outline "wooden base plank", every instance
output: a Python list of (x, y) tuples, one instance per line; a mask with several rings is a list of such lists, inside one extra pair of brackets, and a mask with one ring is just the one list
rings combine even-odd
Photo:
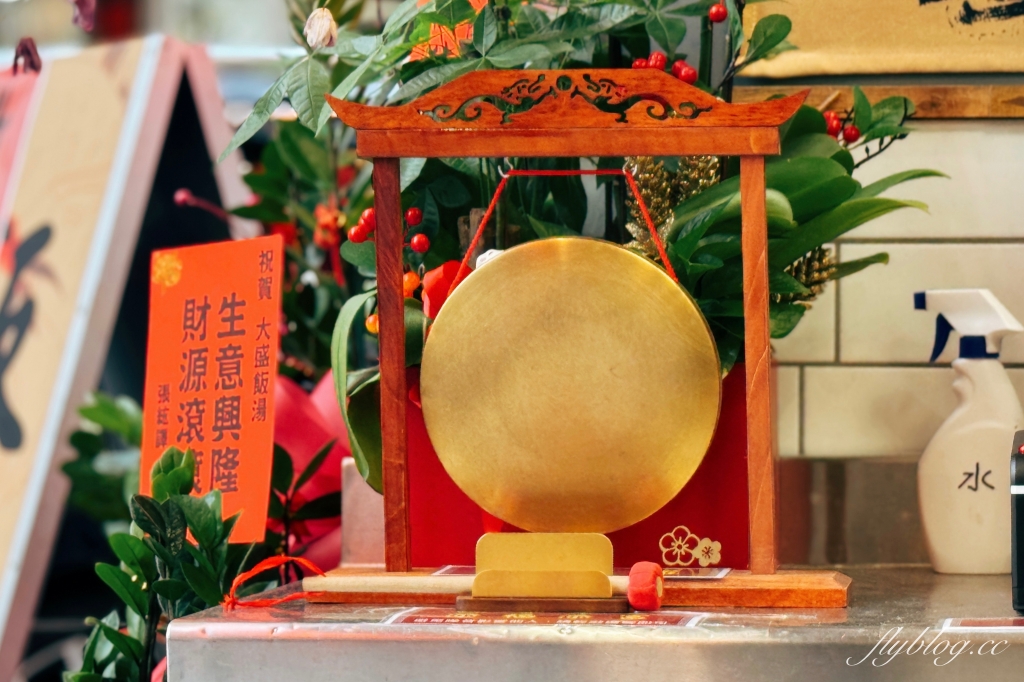
[[(736, 607), (761, 608), (844, 608), (848, 605), (849, 577), (835, 571), (825, 570), (785, 570), (769, 575), (755, 575), (747, 571), (732, 570), (726, 577), (716, 580), (665, 580), (663, 607), (717, 608)], [(321, 578), (308, 578), (305, 582), (307, 601), (314, 603), (434, 605), (451, 605), (469, 594), (473, 576), (434, 576), (424, 573), (406, 573), (338, 571)], [(360, 578), (355, 584), (352, 578)], [(379, 590), (373, 586), (379, 582)]]
[(459, 611), (481, 612), (521, 613), (525, 612), (540, 613), (599, 613), (603, 614), (620, 613), (628, 613), (631, 609), (627, 597), (616, 597), (599, 599), (585, 598), (532, 598), (476, 597), (461, 595), (456, 598), (456, 606)]
[(666, 581), (663, 606), (708, 607), (810, 608), (845, 608), (848, 604), (848, 590), (851, 578), (835, 571), (819, 570), (786, 570), (767, 575), (755, 575), (747, 571), (732, 570), (724, 579), (712, 581)]

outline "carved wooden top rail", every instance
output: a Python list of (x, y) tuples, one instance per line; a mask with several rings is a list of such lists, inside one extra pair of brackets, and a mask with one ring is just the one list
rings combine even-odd
[(328, 97), (328, 102), (344, 123), (359, 131), (357, 150), (363, 157), (428, 156), (585, 156), (651, 154), (653, 148), (664, 146), (663, 154), (778, 154), (779, 146), (777, 128), (797, 111), (807, 93), (753, 104), (728, 104), (659, 70), (583, 69), (554, 71), (473, 71), (407, 104), (394, 107), (373, 107)]

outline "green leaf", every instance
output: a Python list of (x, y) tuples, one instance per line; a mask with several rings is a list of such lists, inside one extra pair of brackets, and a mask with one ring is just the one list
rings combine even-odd
[(400, 158), (400, 187), (403, 192), (419, 177), (427, 160), (426, 158)]
[(224, 596), (219, 587), (216, 580), (209, 575), (206, 571), (191, 564), (187, 563), (181, 563), (181, 569), (186, 581), (199, 598), (203, 600), (207, 606), (216, 606), (221, 602)]
[(226, 149), (221, 154), (218, 163), (222, 162), (232, 153), (259, 131), (270, 119), (273, 113), (283, 101), (286, 90), (286, 86), (291, 74), (287, 71), (274, 82), (270, 88), (255, 104), (253, 109), (236, 132)]
[(926, 206), (920, 202), (879, 198), (862, 198), (848, 201), (802, 225), (793, 232), (792, 236), (769, 249), (769, 266), (774, 269), (782, 269), (813, 249), (825, 243), (833, 241), (850, 230), (869, 221), (899, 209), (909, 207), (927, 211)]
[(443, 175), (429, 185), (428, 189), (440, 206), (448, 208), (458, 208), (470, 202), (471, 198), (469, 192), (461, 182), (453, 175)]
[(79, 408), (79, 413), (82, 417), (95, 424), (122, 437), (128, 445), (139, 446), (141, 437), (142, 411), (134, 401), (124, 396), (115, 399), (100, 392), (96, 392), (89, 395), (87, 404)]
[(381, 402), (379, 373), (375, 380), (367, 382), (349, 397), (347, 407), (344, 413), (350, 421), (349, 432), (350, 445), (357, 442), (361, 458), (356, 460), (357, 467), (366, 482), (377, 492), (383, 492), (382, 479), (382, 445), (380, 403)]
[(243, 218), (267, 223), (284, 222), (289, 222), (290, 218), (284, 212), (284, 206), (269, 198), (264, 198), (260, 203), (250, 206), (241, 206), (233, 208), (228, 211), (230, 214)]
[(420, 364), (428, 326), (430, 321), (422, 311), (422, 305), (417, 299), (406, 298), (404, 309), (404, 318), (406, 331), (405, 340), (406, 367)]
[(189, 494), (193, 488), (195, 468), (195, 461), (194, 454), (190, 448), (185, 453), (173, 446), (166, 449), (161, 457), (154, 464), (151, 470), (151, 482), (152, 496), (157, 502), (162, 502), (172, 495)]
[(900, 125), (908, 118), (915, 113), (915, 107), (912, 101), (905, 97), (899, 96), (893, 96), (882, 100), (874, 105), (872, 109), (873, 126), (884, 125), (889, 125), (896, 126)]
[(170, 498), (162, 504), (161, 510), (166, 521), (166, 549), (174, 556), (178, 555), (186, 544), (187, 521), (181, 508), (174, 500), (178, 498)]
[(868, 185), (863, 187), (854, 194), (854, 198), (873, 197), (879, 195), (892, 187), (907, 181), (927, 177), (936, 177), (949, 178), (946, 174), (937, 171), (925, 169), (915, 169), (906, 171), (888, 176)]
[(496, 47), (489, 53), (486, 61), (496, 68), (512, 68), (521, 66), (528, 63), (536, 63), (575, 50), (570, 42), (553, 42), (551, 43), (518, 45), (505, 50), (503, 44)]
[(308, 520), (332, 518), (341, 516), (341, 496), (340, 491), (332, 493), (329, 493), (314, 499), (304, 505), (293, 515), (293, 519), (298, 520)]
[(296, 112), (301, 123), (312, 130), (317, 128), (320, 114), (326, 103), (324, 96), (330, 91), (330, 77), (326, 68), (318, 59), (310, 56), (302, 60), (290, 69), (287, 89), (289, 101)]
[(868, 99), (859, 86), (853, 86), (854, 112), (854, 123), (860, 131), (867, 131), (871, 126), (873, 121), (872, 116), (872, 108)]
[(202, 548), (212, 548), (216, 545), (220, 529), (220, 520), (206, 499), (211, 493), (203, 498), (183, 495), (173, 498), (172, 502), (176, 503), (183, 513), (189, 530)]
[(153, 552), (138, 538), (126, 533), (114, 533), (108, 539), (109, 544), (116, 557), (127, 566), (138, 576), (150, 583), (157, 579), (157, 571)]
[(749, 41), (747, 50), (742, 66), (746, 66), (756, 61), (763, 58), (773, 49), (788, 37), (792, 27), (789, 17), (779, 14), (765, 16), (755, 26)]
[(347, 240), (342, 243), (340, 252), (343, 259), (361, 269), (371, 272), (375, 272), (376, 268), (376, 262), (375, 241), (369, 240), (359, 243), (355, 243)]
[(856, 273), (874, 264), (887, 264), (889, 261), (889, 254), (883, 252), (867, 257), (850, 261), (839, 263), (828, 279), (836, 280)]
[(793, 51), (799, 49), (798, 47), (789, 41), (784, 39), (774, 47), (767, 51), (762, 58), (764, 60), (771, 60), (786, 52)]
[(396, 92), (389, 96), (389, 103), (397, 103), (407, 100), (411, 100), (440, 85), (451, 81), (464, 74), (477, 69), (482, 63), (483, 59), (473, 59), (473, 60), (449, 62), (427, 70), (419, 74), (403, 84)]
[(297, 122), (285, 122), (278, 125), (277, 145), (283, 161), (298, 176), (309, 183), (323, 187), (333, 187), (336, 180), (325, 145), (318, 140), (310, 129)]
[(798, 304), (771, 304), (769, 308), (769, 320), (770, 334), (771, 338), (783, 338), (793, 331), (807, 309), (803, 306)]
[(104, 678), (100, 674), (89, 672), (74, 672), (64, 671), (62, 674), (62, 682), (103, 682)]
[[(381, 48), (377, 48), (374, 53), (370, 55), (344, 78), (340, 84), (334, 89), (331, 95), (338, 99), (345, 99), (355, 87), (359, 81), (366, 73), (373, 64)], [(331, 107), (326, 106), (321, 109), (316, 129), (318, 133), (330, 118), (332, 111)], [(411, 1), (416, 0), (405, 0), (404, 5)]]
[(250, 173), (243, 176), (243, 180), (253, 192), (260, 196), (271, 200), (278, 205), (282, 205), (288, 201), (288, 185), (285, 177), (272, 176), (265, 172), (260, 173)]
[(326, 444), (318, 452), (310, 461), (295, 482), (295, 491), (300, 490), (319, 470), (335, 445), (336, 441), (333, 439)]
[(832, 137), (824, 133), (808, 133), (792, 139), (783, 147), (781, 159), (788, 159), (808, 156), (829, 158), (842, 149), (841, 145)]
[[(380, 475), (379, 442), (375, 451), (366, 452), (353, 430), (353, 419), (351, 415), (346, 383), (348, 375), (349, 343), (352, 325), (357, 318), (361, 318), (363, 308), (370, 299), (376, 296), (376, 289), (349, 298), (344, 304), (338, 316), (332, 337), (331, 354), (336, 393), (349, 436), (350, 448), (358, 469), (365, 480), (379, 493), (382, 489)], [(373, 448), (375, 443), (366, 443), (367, 448)], [(377, 427), (379, 430), (379, 406)]]
[(105, 638), (123, 655), (127, 658), (137, 663), (141, 661), (144, 653), (144, 648), (141, 642), (120, 632), (116, 629), (101, 621), (97, 621), (94, 619), (87, 619), (87, 624), (97, 625), (101, 630)]
[[(824, 181), (810, 185), (799, 195), (799, 202), (794, 209), (794, 219), (798, 222), (805, 222), (818, 215), (839, 205), (852, 197), (859, 188), (859, 183), (847, 175), (840, 175)], [(796, 212), (798, 207), (800, 213)]]
[(385, 40), (393, 34), (403, 28), (421, 12), (430, 12), (435, 11), (435, 4), (434, 0), (430, 0), (429, 2), (419, 5), (420, 0), (404, 0), (399, 6), (392, 11), (382, 30), (382, 35)]
[(190, 589), (187, 583), (176, 579), (164, 579), (154, 582), (152, 588), (156, 593), (172, 602), (177, 601), (184, 597)]
[(772, 294), (807, 294), (811, 291), (789, 274), (783, 271), (773, 271), (769, 273), (769, 289)]
[(544, 221), (537, 219), (530, 215), (527, 216), (532, 228), (539, 238), (545, 238), (571, 236), (581, 236), (576, 232), (565, 226)]
[(498, 20), (492, 4), (488, 2), (479, 13), (473, 25), (473, 44), (476, 50), (482, 55), (486, 55), (497, 39), (498, 31)]
[(111, 588), (126, 605), (140, 615), (144, 616), (148, 615), (148, 598), (143, 592), (138, 581), (133, 581), (131, 576), (124, 572), (119, 567), (103, 563), (96, 563), (95, 572), (101, 580)]
[(729, 202), (724, 201), (716, 205), (705, 209), (692, 217), (681, 226), (678, 232), (678, 238), (672, 248), (675, 254), (684, 261), (689, 261), (696, 250), (699, 242), (707, 231), (725, 210)]
[(907, 135), (915, 129), (903, 126), (895, 125), (875, 125), (864, 134), (861, 139), (865, 143), (876, 139), (880, 139), (888, 137), (897, 137)]
[(291, 489), (294, 474), (293, 463), (291, 457), (287, 451), (279, 445), (275, 444), (273, 451), (272, 474), (272, 489), (287, 495)]
[(827, 123), (821, 113), (815, 108), (802, 104), (795, 114), (780, 127), (780, 134), (782, 138), (782, 150), (784, 153), (788, 144), (800, 136), (812, 133), (827, 134)]
[(270, 495), (268, 509), (268, 517), (272, 519), (280, 520), (284, 518), (286, 512), (284, 503), (282, 501), (280, 496), (275, 491)]
[(670, 61), (674, 58), (677, 49), (685, 37), (687, 28), (682, 11), (675, 13), (663, 12), (659, 10), (649, 14), (645, 24), (645, 28), (648, 34), (664, 51)]
[(158, 540), (165, 538), (166, 526), (166, 521), (159, 505), (153, 498), (141, 495), (134, 495), (129, 503), (132, 520), (138, 527)]

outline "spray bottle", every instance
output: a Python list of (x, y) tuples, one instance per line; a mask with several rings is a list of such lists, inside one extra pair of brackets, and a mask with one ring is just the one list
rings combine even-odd
[(1024, 412), (999, 356), (1001, 340), (1007, 335), (1024, 331), (1022, 326), (988, 289), (930, 290), (915, 294), (915, 308), (937, 313), (935, 342), (930, 360), (934, 362), (944, 350), (951, 330), (960, 333), (960, 355), (952, 364), (956, 376), (952, 385), (960, 403), (933, 436), (918, 463), (918, 480), (920, 509), (932, 566), (939, 573), (978, 574), (1009, 573), (1011, 568), (1009, 476), (1008, 450), (1016, 431), (1024, 426)]

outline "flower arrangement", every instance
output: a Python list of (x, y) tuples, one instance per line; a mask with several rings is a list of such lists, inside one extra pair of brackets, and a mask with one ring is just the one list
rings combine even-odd
[[(661, 70), (729, 101), (734, 77), (750, 64), (796, 48), (786, 40), (792, 24), (782, 13), (764, 17), (745, 35), (741, 2), (701, 0), (680, 6), (642, 0), (589, 4), (529, 0), (519, 4), (460, 0), (405, 0), (373, 36), (352, 30), (355, 6), (310, 0), (291, 4), (296, 35), (303, 32), (306, 55), (290, 64), (245, 120), (227, 151), (231, 151), (261, 128), (287, 97), (298, 120), (278, 125), (275, 139), (265, 150), (261, 171), (246, 177), (261, 202), (234, 211), (297, 236), (289, 253), (295, 265), (289, 296), (319, 300), (311, 314), (286, 310), (290, 323), (317, 351), (304, 357), (318, 378), (323, 357), (330, 357), (353, 455), (365, 479), (380, 490), (379, 374), (374, 366), (374, 226), (368, 165), (352, 156), (353, 132), (331, 116), (324, 94), (382, 106), (403, 104), (463, 74), (477, 69), (607, 67)], [(908, 134), (914, 104), (899, 96), (872, 103), (856, 88), (854, 106), (845, 112), (823, 112), (805, 105), (782, 129), (782, 155), (768, 160), (767, 174), (772, 337), (789, 335), (828, 282), (888, 260), (886, 254), (839, 264), (826, 245), (861, 224), (900, 208), (925, 209), (920, 203), (878, 196), (901, 182), (940, 174), (927, 170), (910, 170), (862, 187), (853, 171)], [(694, 295), (713, 329), (725, 372), (741, 357), (743, 333), (737, 159), (694, 158), (593, 159), (599, 167), (631, 169), (683, 285)], [(500, 180), (498, 162), (486, 159), (402, 159), (401, 184), (407, 234), (405, 286), (408, 366), (417, 366), (426, 329), (442, 304), (471, 231)], [(498, 205), (486, 248), (504, 248), (532, 239), (583, 233), (588, 197), (580, 177), (518, 177)], [(609, 208), (604, 235), (658, 261), (636, 207), (617, 180), (605, 180)], [(513, 168), (579, 170), (581, 159), (513, 159)], [(689, 17), (697, 17), (701, 28), (700, 52), (693, 61), (679, 51)], [(711, 69), (716, 44), (727, 56), (722, 74)], [(338, 307), (331, 351), (324, 336)]]

